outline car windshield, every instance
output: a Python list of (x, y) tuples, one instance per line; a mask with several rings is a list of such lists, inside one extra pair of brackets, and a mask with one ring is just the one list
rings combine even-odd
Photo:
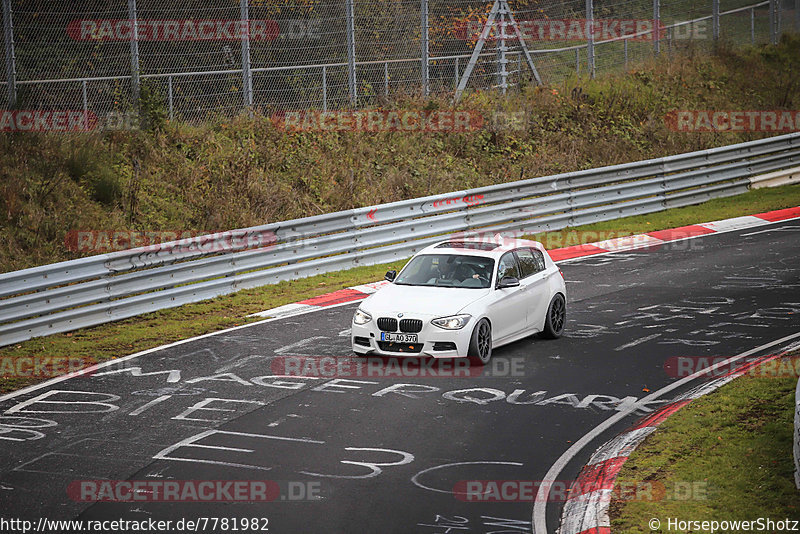
[(401, 272), (394, 282), (400, 285), (470, 288), (489, 288), (495, 260), (486, 257), (450, 254), (426, 254), (414, 257)]

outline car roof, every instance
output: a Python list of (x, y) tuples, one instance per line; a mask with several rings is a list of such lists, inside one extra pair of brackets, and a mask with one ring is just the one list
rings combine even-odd
[(544, 251), (546, 251), (540, 242), (536, 241), (520, 239), (497, 237), (492, 236), (491, 238), (454, 238), (431, 245), (420, 251), (419, 254), (447, 254), (481, 256), (496, 258), (501, 256), (506, 252), (523, 247), (529, 247)]

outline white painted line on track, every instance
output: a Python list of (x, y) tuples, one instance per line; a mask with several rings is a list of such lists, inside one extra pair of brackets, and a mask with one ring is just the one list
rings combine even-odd
[[(601, 252), (555, 261), (553, 263), (568, 263), (591, 258), (599, 257), (620, 252), (626, 252), (635, 251), (638, 249), (649, 249), (656, 245), (650, 244), (645, 244), (624, 249)], [(662, 244), (691, 240), (691, 239), (704, 238), (718, 235), (741, 230), (743, 228), (728, 228), (709, 233), (690, 236), (675, 239), (665, 240), (661, 240)], [(800, 220), (800, 217), (786, 219), (777, 221), (771, 221), (760, 219), (762, 222), (755, 226), (762, 226), (780, 224), (790, 221)], [(703, 226), (701, 223), (695, 226)], [(707, 225), (712, 223), (703, 223)], [(771, 229), (765, 231), (772, 231)]]
[(777, 231), (795, 231), (800, 230), (800, 226), (787, 226), (785, 227), (781, 227), (762, 230), (741, 235), (744, 237), (755, 235), (772, 232)]
[(647, 336), (642, 337), (620, 346), (615, 348), (614, 350), (619, 351), (627, 349), (648, 341), (652, 340), (661, 336), (661, 333), (658, 333)]
[(152, 348), (122, 357), (102, 362), (75, 372), (53, 378), (41, 383), (32, 385), (22, 389), (0, 396), (0, 402), (53, 385), (72, 378), (89, 374), (106, 367), (165, 349), (176, 347), (190, 342), (232, 332), (250, 327), (301, 315), (324, 309), (329, 309), (352, 304), (352, 302), (345, 302), (323, 307), (313, 307), (312, 309), (304, 310), (289, 316), (275, 317), (222, 330), (208, 333)]

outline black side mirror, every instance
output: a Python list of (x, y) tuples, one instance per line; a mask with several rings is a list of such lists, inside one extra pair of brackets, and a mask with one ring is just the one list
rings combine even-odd
[(393, 282), (396, 277), (397, 272), (395, 270), (391, 270), (387, 272), (384, 279), (390, 282)]
[(501, 289), (520, 286), (519, 280), (515, 277), (509, 276), (504, 276), (500, 281), (497, 287)]

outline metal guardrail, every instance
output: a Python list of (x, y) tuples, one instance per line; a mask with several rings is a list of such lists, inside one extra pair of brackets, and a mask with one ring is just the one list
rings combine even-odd
[(782, 186), (796, 183), (800, 183), (800, 166), (799, 168), (787, 169), (753, 177), (751, 180), (751, 189), (757, 189), (761, 188)]
[(281, 222), (78, 259), (0, 274), (0, 347), (40, 336), (83, 328), (235, 292), (239, 290), (364, 265), (383, 263), (409, 257), (424, 247), (454, 233), (534, 233), (678, 207), (745, 192), (751, 187), (751, 177), (798, 166), (800, 159), (800, 132), (729, 146), (601, 168), (554, 175)]

